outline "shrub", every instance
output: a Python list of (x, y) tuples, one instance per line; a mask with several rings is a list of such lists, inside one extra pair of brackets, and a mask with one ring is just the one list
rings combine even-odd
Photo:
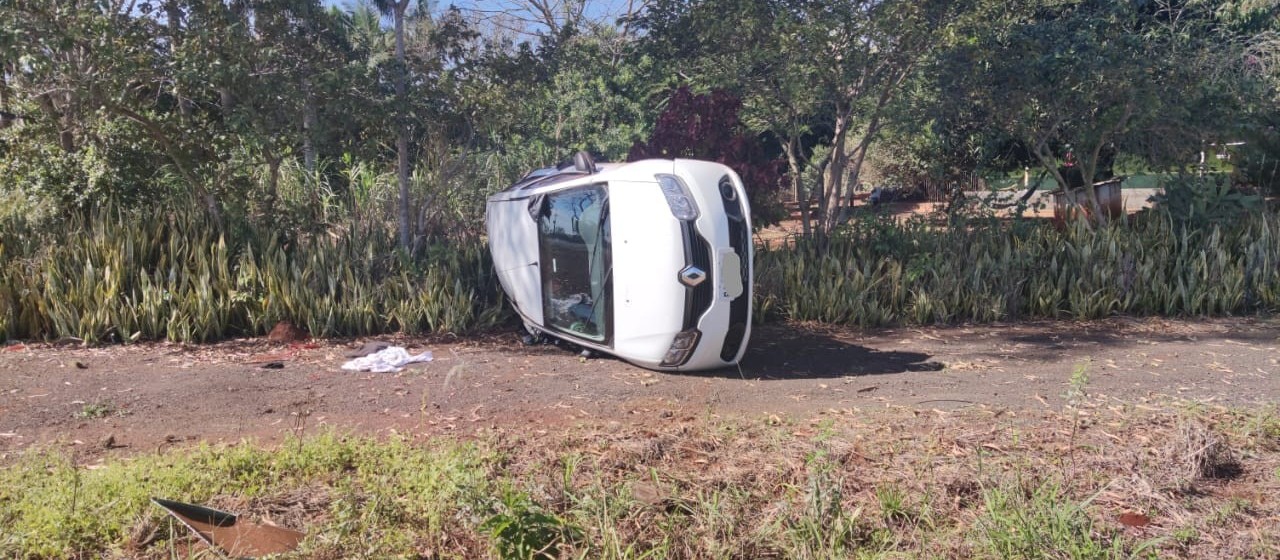
[(919, 218), (899, 224), (891, 218), (871, 218), (856, 222), (831, 240), (825, 251), (803, 241), (793, 248), (759, 250), (756, 259), (758, 316), (865, 326), (996, 321), (1028, 317), (1091, 319), (1118, 314), (1149, 315), (1201, 315), (1261, 312), (1280, 308), (1280, 223), (1276, 215), (1257, 213), (1228, 225), (1196, 229), (1181, 228), (1155, 214), (1141, 218), (1133, 225), (1118, 224), (1095, 230), (1079, 223), (1060, 231), (1047, 225), (990, 220), (954, 223), (942, 228)]
[(483, 328), (501, 321), (506, 313), (487, 251), (478, 243), (426, 247), (412, 256), (398, 252), (393, 231), (373, 225), (355, 226), (286, 240), (266, 228), (244, 224), (220, 230), (202, 217), (200, 210), (174, 211), (150, 219), (124, 210), (96, 210), (37, 231), (15, 218), (0, 224), (0, 336), (12, 338), (78, 337), (90, 342), (159, 339), (201, 341), (266, 333), (277, 321), (288, 320), (317, 336), (363, 335), (386, 332), (462, 332)]
[(1228, 225), (1248, 214), (1260, 211), (1264, 207), (1261, 196), (1244, 192), (1232, 186), (1228, 177), (1223, 175), (1212, 175), (1203, 177), (1182, 176), (1176, 177), (1164, 185), (1163, 193), (1154, 197), (1158, 209), (1169, 220), (1182, 227), (1203, 228)]

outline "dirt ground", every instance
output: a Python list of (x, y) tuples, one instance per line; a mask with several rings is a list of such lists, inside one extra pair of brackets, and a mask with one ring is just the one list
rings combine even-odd
[[(419, 350), (432, 350), (435, 360), (397, 373), (355, 373), (339, 369), (347, 353), (363, 340), (325, 340), (280, 345), (250, 339), (211, 345), (146, 344), (87, 348), (40, 343), (10, 346), (0, 352), (0, 463), (30, 445), (67, 445), (83, 461), (157, 450), (194, 441), (234, 441), (249, 437), (267, 443), (328, 428), (357, 433), (465, 433), (495, 427), (547, 430), (584, 423), (648, 424), (671, 418), (715, 416), (761, 417), (797, 420), (895, 407), (943, 411), (971, 408), (1032, 412), (1062, 410), (1072, 372), (1082, 366), (1089, 377), (1086, 390), (1093, 401), (1152, 406), (1185, 401), (1231, 406), (1268, 405), (1280, 401), (1280, 318), (1234, 318), (1209, 320), (1117, 319), (1098, 322), (1049, 322), (863, 331), (811, 325), (783, 324), (756, 328), (742, 368), (700, 373), (663, 373), (648, 371), (608, 357), (581, 359), (571, 350), (551, 345), (523, 347), (512, 332), (468, 338), (378, 338)], [(264, 369), (262, 361), (277, 361), (283, 368)]]

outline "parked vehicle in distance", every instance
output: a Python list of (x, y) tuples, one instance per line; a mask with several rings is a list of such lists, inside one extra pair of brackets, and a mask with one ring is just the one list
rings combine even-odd
[(655, 370), (684, 371), (716, 368), (738, 363), (746, 350), (751, 328), (753, 255), (750, 210), (740, 177), (729, 167), (709, 161), (652, 159), (622, 164), (596, 164), (582, 151), (569, 164), (532, 171), (514, 185), (488, 198), (486, 211), (489, 246), (501, 284), (532, 336), (547, 335)]

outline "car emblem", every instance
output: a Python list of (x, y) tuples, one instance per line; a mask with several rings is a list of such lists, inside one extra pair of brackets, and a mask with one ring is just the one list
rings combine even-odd
[(680, 271), (679, 276), (680, 282), (689, 287), (694, 287), (700, 284), (706, 279), (707, 275), (704, 271), (693, 265), (686, 267)]

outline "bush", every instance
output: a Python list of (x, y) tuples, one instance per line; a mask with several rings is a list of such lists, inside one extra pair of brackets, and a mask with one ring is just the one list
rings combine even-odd
[(488, 327), (504, 319), (506, 312), (487, 251), (479, 243), (426, 247), (413, 256), (397, 251), (393, 231), (386, 227), (356, 226), (284, 241), (271, 230), (244, 223), (221, 232), (197, 210), (176, 211), (154, 217), (121, 210), (94, 210), (86, 218), (73, 217), (39, 232), (15, 217), (0, 224), (0, 334), (9, 338), (52, 338), (73, 336), (89, 341), (159, 340), (204, 341), (266, 333), (277, 321), (288, 320), (317, 336), (350, 336), (390, 332), (463, 332)]
[(1222, 175), (1211, 175), (1203, 177), (1181, 176), (1174, 178), (1164, 185), (1163, 193), (1153, 197), (1160, 212), (1168, 219), (1179, 226), (1199, 229), (1232, 224), (1245, 215), (1259, 211), (1264, 207), (1261, 196), (1244, 192), (1232, 186), (1229, 177)]
[(1231, 224), (1200, 229), (1182, 228), (1156, 214), (1145, 216), (1132, 225), (1116, 224), (1096, 231), (1081, 222), (1060, 232), (1049, 225), (995, 221), (956, 222), (943, 229), (918, 218), (899, 225), (891, 218), (870, 218), (856, 223), (831, 240), (825, 252), (803, 241), (793, 249), (761, 249), (756, 256), (758, 316), (865, 326), (997, 321), (1021, 318), (1062, 318), (1091, 319), (1120, 314), (1149, 315), (1198, 315), (1248, 313), (1280, 309), (1280, 220), (1276, 215), (1257, 213)]

